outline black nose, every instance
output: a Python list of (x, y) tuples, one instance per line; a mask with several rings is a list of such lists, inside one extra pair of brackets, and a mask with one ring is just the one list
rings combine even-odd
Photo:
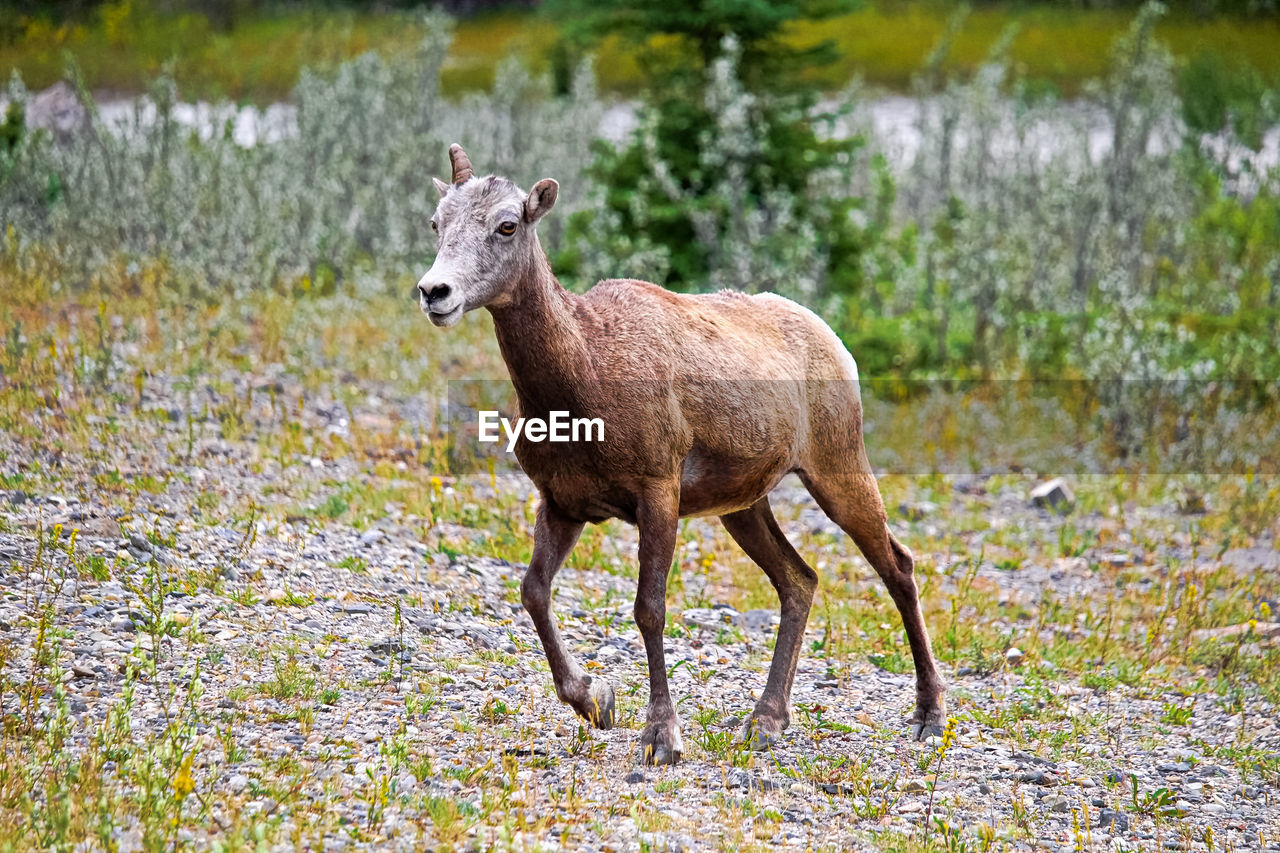
[(428, 302), (432, 302), (442, 299), (447, 298), (451, 292), (451, 287), (446, 284), (436, 284), (429, 287), (418, 285), (418, 289), (426, 298)]

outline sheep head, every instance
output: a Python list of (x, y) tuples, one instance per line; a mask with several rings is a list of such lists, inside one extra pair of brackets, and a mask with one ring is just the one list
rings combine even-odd
[(438, 236), (438, 250), (433, 264), (416, 286), (420, 307), (434, 325), (445, 327), (455, 325), (467, 311), (486, 306), (500, 306), (510, 301), (513, 285), (534, 268), (542, 252), (535, 233), (536, 222), (554, 206), (559, 185), (552, 179), (540, 180), (526, 195), (513, 181), (497, 176), (475, 177), (468, 155), (456, 142), (449, 150), (453, 174), (452, 184), (433, 178), (440, 200), (430, 223)]

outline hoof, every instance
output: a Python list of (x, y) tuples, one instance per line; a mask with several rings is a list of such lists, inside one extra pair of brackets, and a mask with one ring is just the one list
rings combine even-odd
[(616, 720), (615, 711), (615, 700), (613, 687), (606, 681), (599, 679), (593, 679), (588, 682), (588, 697), (585, 703), (575, 703), (573, 707), (578, 714), (594, 727), (603, 730), (611, 729), (615, 724)]
[(674, 722), (668, 723), (650, 723), (642, 734), (639, 742), (641, 753), (640, 757), (643, 764), (650, 765), (675, 765), (681, 758), (683, 747), (678, 725)]
[(782, 738), (782, 732), (785, 727), (772, 720), (762, 717), (752, 717), (746, 724), (742, 732), (742, 743), (754, 751), (769, 751), (779, 744)]
[(937, 725), (919, 723), (913, 722), (910, 726), (909, 732), (912, 739), (920, 743), (930, 737), (943, 735), (945, 727)]
[(922, 709), (918, 706), (910, 721), (909, 728), (909, 734), (914, 741), (922, 741), (933, 736), (942, 736), (945, 730), (947, 720), (944, 706), (939, 705), (929, 710)]

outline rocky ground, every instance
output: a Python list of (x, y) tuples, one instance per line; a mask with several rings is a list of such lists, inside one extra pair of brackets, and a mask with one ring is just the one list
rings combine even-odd
[[(796, 681), (792, 728), (771, 753), (743, 749), (737, 734), (764, 682), (776, 624), (774, 591), (715, 522), (683, 522), (668, 595), (667, 654), (686, 752), (677, 768), (640, 767), (635, 749), (647, 697), (646, 661), (632, 618), (635, 532), (621, 523), (589, 528), (557, 580), (556, 607), (566, 637), (588, 670), (617, 687), (618, 727), (594, 732), (557, 701), (536, 634), (518, 602), (534, 509), (527, 480), (509, 468), (449, 477), (435, 424), (447, 377), (501, 374), (491, 336), (479, 319), (446, 336), (422, 337), (422, 320), (393, 295), (305, 300), (268, 294), (248, 305), (174, 306), (141, 290), (135, 308), (29, 299), (8, 322), (0, 374), (0, 849), (475, 849), (1280, 850), (1280, 670), (1278, 488), (1254, 478), (1077, 476), (1033, 496), (1047, 478), (1001, 463), (972, 474), (882, 477), (894, 531), (915, 553), (925, 615), (948, 690), (951, 736), (920, 744), (904, 736), (913, 697), (910, 658), (888, 596), (853, 546), (790, 479), (773, 496), (780, 524), (822, 577)], [(911, 452), (935, 415), (900, 405), (904, 420), (870, 434), (879, 451)]]
[[(64, 718), (66, 761), (89, 754), (111, 799), (138, 809), (137, 754), (100, 749), (118, 724), (139, 751), (178, 744), (165, 778), (175, 786), (178, 844), (257, 840), (278, 848), (742, 849), (1280, 849), (1276, 762), (1280, 736), (1274, 706), (1248, 690), (1233, 703), (1192, 671), (1154, 684), (1089, 681), (1078, 673), (1056, 676), (1047, 651), (1033, 667), (1027, 651), (1009, 644), (979, 666), (946, 665), (954, 735), (917, 745), (903, 736), (912, 693), (911, 674), (868, 651), (867, 632), (848, 625), (850, 655), (827, 654), (833, 624), (818, 605), (796, 682), (794, 726), (769, 754), (743, 750), (735, 738), (762, 685), (776, 619), (772, 609), (731, 607), (730, 579), (687, 580), (669, 615), (668, 650), (687, 752), (675, 769), (640, 767), (635, 749), (647, 688), (643, 649), (631, 617), (630, 530), (611, 528), (600, 566), (583, 559), (559, 576), (556, 599), (563, 630), (590, 670), (618, 686), (620, 725), (607, 733), (588, 730), (555, 697), (535, 632), (517, 600), (521, 563), (489, 555), (494, 530), (468, 521), (465, 505), (495, 501), (520, 520), (528, 517), (528, 485), (516, 474), (445, 481), (411, 461), (394, 463), (394, 477), (421, 479), (442, 507), (454, 499), (462, 510), (428, 519), (391, 500), (360, 526), (308, 512), (333, 485), (367, 477), (367, 457), (268, 459), (251, 428), (235, 440), (204, 435), (193, 442), (183, 464), (123, 509), (98, 465), (9, 441), (5, 469), (63, 471), (63, 488), (29, 478), (2, 496), (0, 615), (9, 749), (21, 742), (18, 722), (29, 709), (45, 729)], [(985, 585), (1000, 611), (965, 618), (1032, 622), (1048, 588), (1071, 600), (1106, 596), (1114, 578), (1096, 566), (1146, 566), (1135, 587), (1159, 582), (1164, 545), (1145, 555), (1111, 547), (1019, 568), (934, 554), (927, 586), (935, 646), (943, 639), (943, 607), (966, 585)], [(953, 485), (949, 503), (903, 501), (894, 523), (907, 543), (976, 513), (1047, 539), (1062, 521), (998, 479), (975, 477)], [(147, 443), (178, 447), (190, 434), (182, 417), (114, 433), (131, 482), (159, 473)], [(778, 514), (795, 540), (833, 533), (795, 482), (777, 491)], [(821, 563), (840, 595), (874, 596), (872, 577), (844, 545), (828, 544)], [(1275, 576), (1277, 552), (1265, 544), (1196, 559), (1239, 562), (1247, 573)], [(159, 831), (125, 818), (102, 831), (124, 851), (152, 843)], [(681, 539), (701, 566), (711, 528), (696, 521)], [(1264, 621), (1247, 630), (1253, 654), (1267, 646), (1273, 625)], [(266, 510), (283, 494), (302, 496), (299, 514)], [(342, 420), (316, 401), (309, 430)], [(212, 524), (218, 501), (251, 510)], [(881, 606), (883, 628), (892, 636), (898, 617)], [(179, 403), (157, 397), (153, 412)]]

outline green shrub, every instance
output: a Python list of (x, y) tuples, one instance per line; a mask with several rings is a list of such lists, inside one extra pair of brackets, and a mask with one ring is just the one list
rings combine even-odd
[(1189, 129), (1197, 133), (1214, 134), (1230, 130), (1245, 144), (1255, 151), (1261, 148), (1265, 131), (1280, 118), (1280, 106), (1266, 85), (1260, 73), (1251, 66), (1228, 58), (1213, 50), (1201, 50), (1194, 55), (1182, 70), (1179, 80), (1179, 92), (1182, 102), (1182, 115)]
[(696, 84), (696, 100), (659, 96), (642, 108), (637, 132), (618, 147), (597, 142), (584, 128), (598, 127), (604, 111), (589, 66), (578, 66), (564, 95), (513, 61), (498, 67), (494, 93), (451, 101), (439, 92), (450, 27), (438, 16), (422, 20), (429, 36), (412, 56), (393, 61), (368, 53), (326, 74), (305, 74), (294, 92), (295, 126), (246, 149), (221, 125), (198, 132), (179, 120), (179, 91), (162, 75), (129, 125), (113, 131), (96, 118), (87, 132), (61, 139), (22, 126), (26, 91), (15, 81), (0, 148), (0, 197), (8, 266), (57, 261), (56, 289), (84, 288), (108, 265), (157, 271), (203, 300), (234, 299), (266, 286), (313, 298), (363, 287), (405, 290), (429, 261), (433, 245), (426, 224), (436, 199), (427, 177), (443, 172), (447, 142), (462, 141), (481, 170), (510, 175), (526, 186), (547, 175), (561, 181), (561, 205), (542, 229), (544, 243), (567, 284), (582, 288), (603, 277), (634, 276), (696, 291), (725, 287), (782, 292), (814, 308), (832, 324), (871, 377), (1022, 376), (1147, 380), (1275, 377), (1280, 371), (1273, 341), (1280, 336), (1280, 170), (1254, 162), (1240, 145), (1218, 150), (1201, 142), (1212, 122), (1216, 71), (1202, 71), (1199, 107), (1180, 97), (1188, 78), (1154, 36), (1159, 9), (1150, 5), (1116, 46), (1109, 72), (1076, 104), (1029, 92), (1011, 67), (1008, 33), (973, 75), (949, 74), (945, 41), (918, 80), (917, 146), (908, 163), (893, 168), (868, 126), (857, 87), (814, 110), (811, 92), (754, 90), (742, 80), (742, 47), (730, 39)]

